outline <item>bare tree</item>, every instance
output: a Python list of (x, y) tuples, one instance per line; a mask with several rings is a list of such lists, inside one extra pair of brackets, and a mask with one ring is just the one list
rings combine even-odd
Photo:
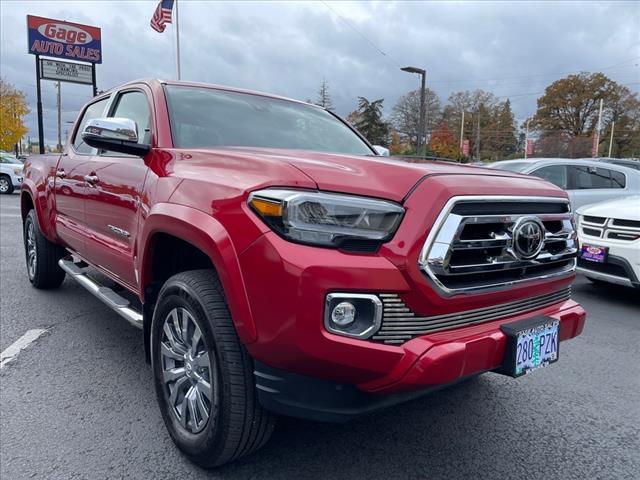
[[(417, 147), (420, 115), (420, 90), (414, 90), (400, 97), (393, 109), (390, 117), (391, 123), (397, 132), (414, 147)], [(442, 118), (440, 100), (435, 92), (427, 88), (425, 93), (426, 115), (426, 127), (427, 137), (440, 122)]]

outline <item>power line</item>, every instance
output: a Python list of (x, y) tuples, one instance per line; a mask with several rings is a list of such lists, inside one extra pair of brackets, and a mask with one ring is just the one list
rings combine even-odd
[(330, 6), (323, 0), (320, 0), (322, 4), (332, 12), (344, 22), (348, 26), (360, 36), (368, 43), (379, 53), (383, 56), (391, 61), (399, 68), (402, 66), (389, 54), (388, 54), (381, 49), (371, 40), (366, 36), (359, 30), (350, 22)]

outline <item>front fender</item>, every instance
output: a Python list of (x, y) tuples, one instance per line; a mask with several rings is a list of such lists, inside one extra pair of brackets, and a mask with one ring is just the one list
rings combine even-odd
[(208, 256), (217, 270), (236, 329), (242, 342), (246, 344), (254, 342), (257, 337), (257, 331), (253, 319), (236, 250), (225, 228), (213, 217), (197, 209), (177, 204), (161, 203), (153, 205), (144, 222), (139, 243), (141, 263), (140, 279), (142, 296), (152, 280), (152, 255), (150, 255), (151, 241), (155, 234), (160, 233), (171, 235), (195, 246)]

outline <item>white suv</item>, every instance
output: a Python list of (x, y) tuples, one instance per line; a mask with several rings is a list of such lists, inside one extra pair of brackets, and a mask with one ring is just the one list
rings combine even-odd
[(14, 156), (5, 152), (0, 152), (0, 194), (12, 194), (15, 188), (20, 188), (22, 182), (23, 164), (21, 161)]
[(577, 270), (592, 280), (599, 281), (640, 288), (640, 194), (582, 207), (577, 210), (578, 231), (580, 246)]

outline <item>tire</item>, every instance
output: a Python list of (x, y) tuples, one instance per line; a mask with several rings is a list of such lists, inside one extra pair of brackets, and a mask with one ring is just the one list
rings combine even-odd
[[(163, 420), (175, 444), (195, 463), (205, 468), (219, 466), (254, 452), (267, 442), (275, 426), (275, 417), (258, 403), (253, 374), (253, 362), (238, 338), (218, 277), (213, 270), (198, 270), (184, 272), (171, 277), (161, 289), (154, 312), (151, 330), (151, 352), (155, 389)], [(201, 413), (208, 410), (208, 418)], [(200, 336), (195, 332), (198, 327)]]
[(7, 175), (4, 174), (0, 175), (0, 194), (12, 194), (14, 191), (14, 187), (11, 178)]
[(51, 242), (45, 238), (40, 229), (33, 209), (28, 213), (24, 223), (24, 231), (23, 229), (26, 263), (29, 280), (34, 287), (40, 289), (51, 289), (59, 287), (65, 279), (65, 272), (58, 265), (58, 261), (67, 254), (63, 248)]

